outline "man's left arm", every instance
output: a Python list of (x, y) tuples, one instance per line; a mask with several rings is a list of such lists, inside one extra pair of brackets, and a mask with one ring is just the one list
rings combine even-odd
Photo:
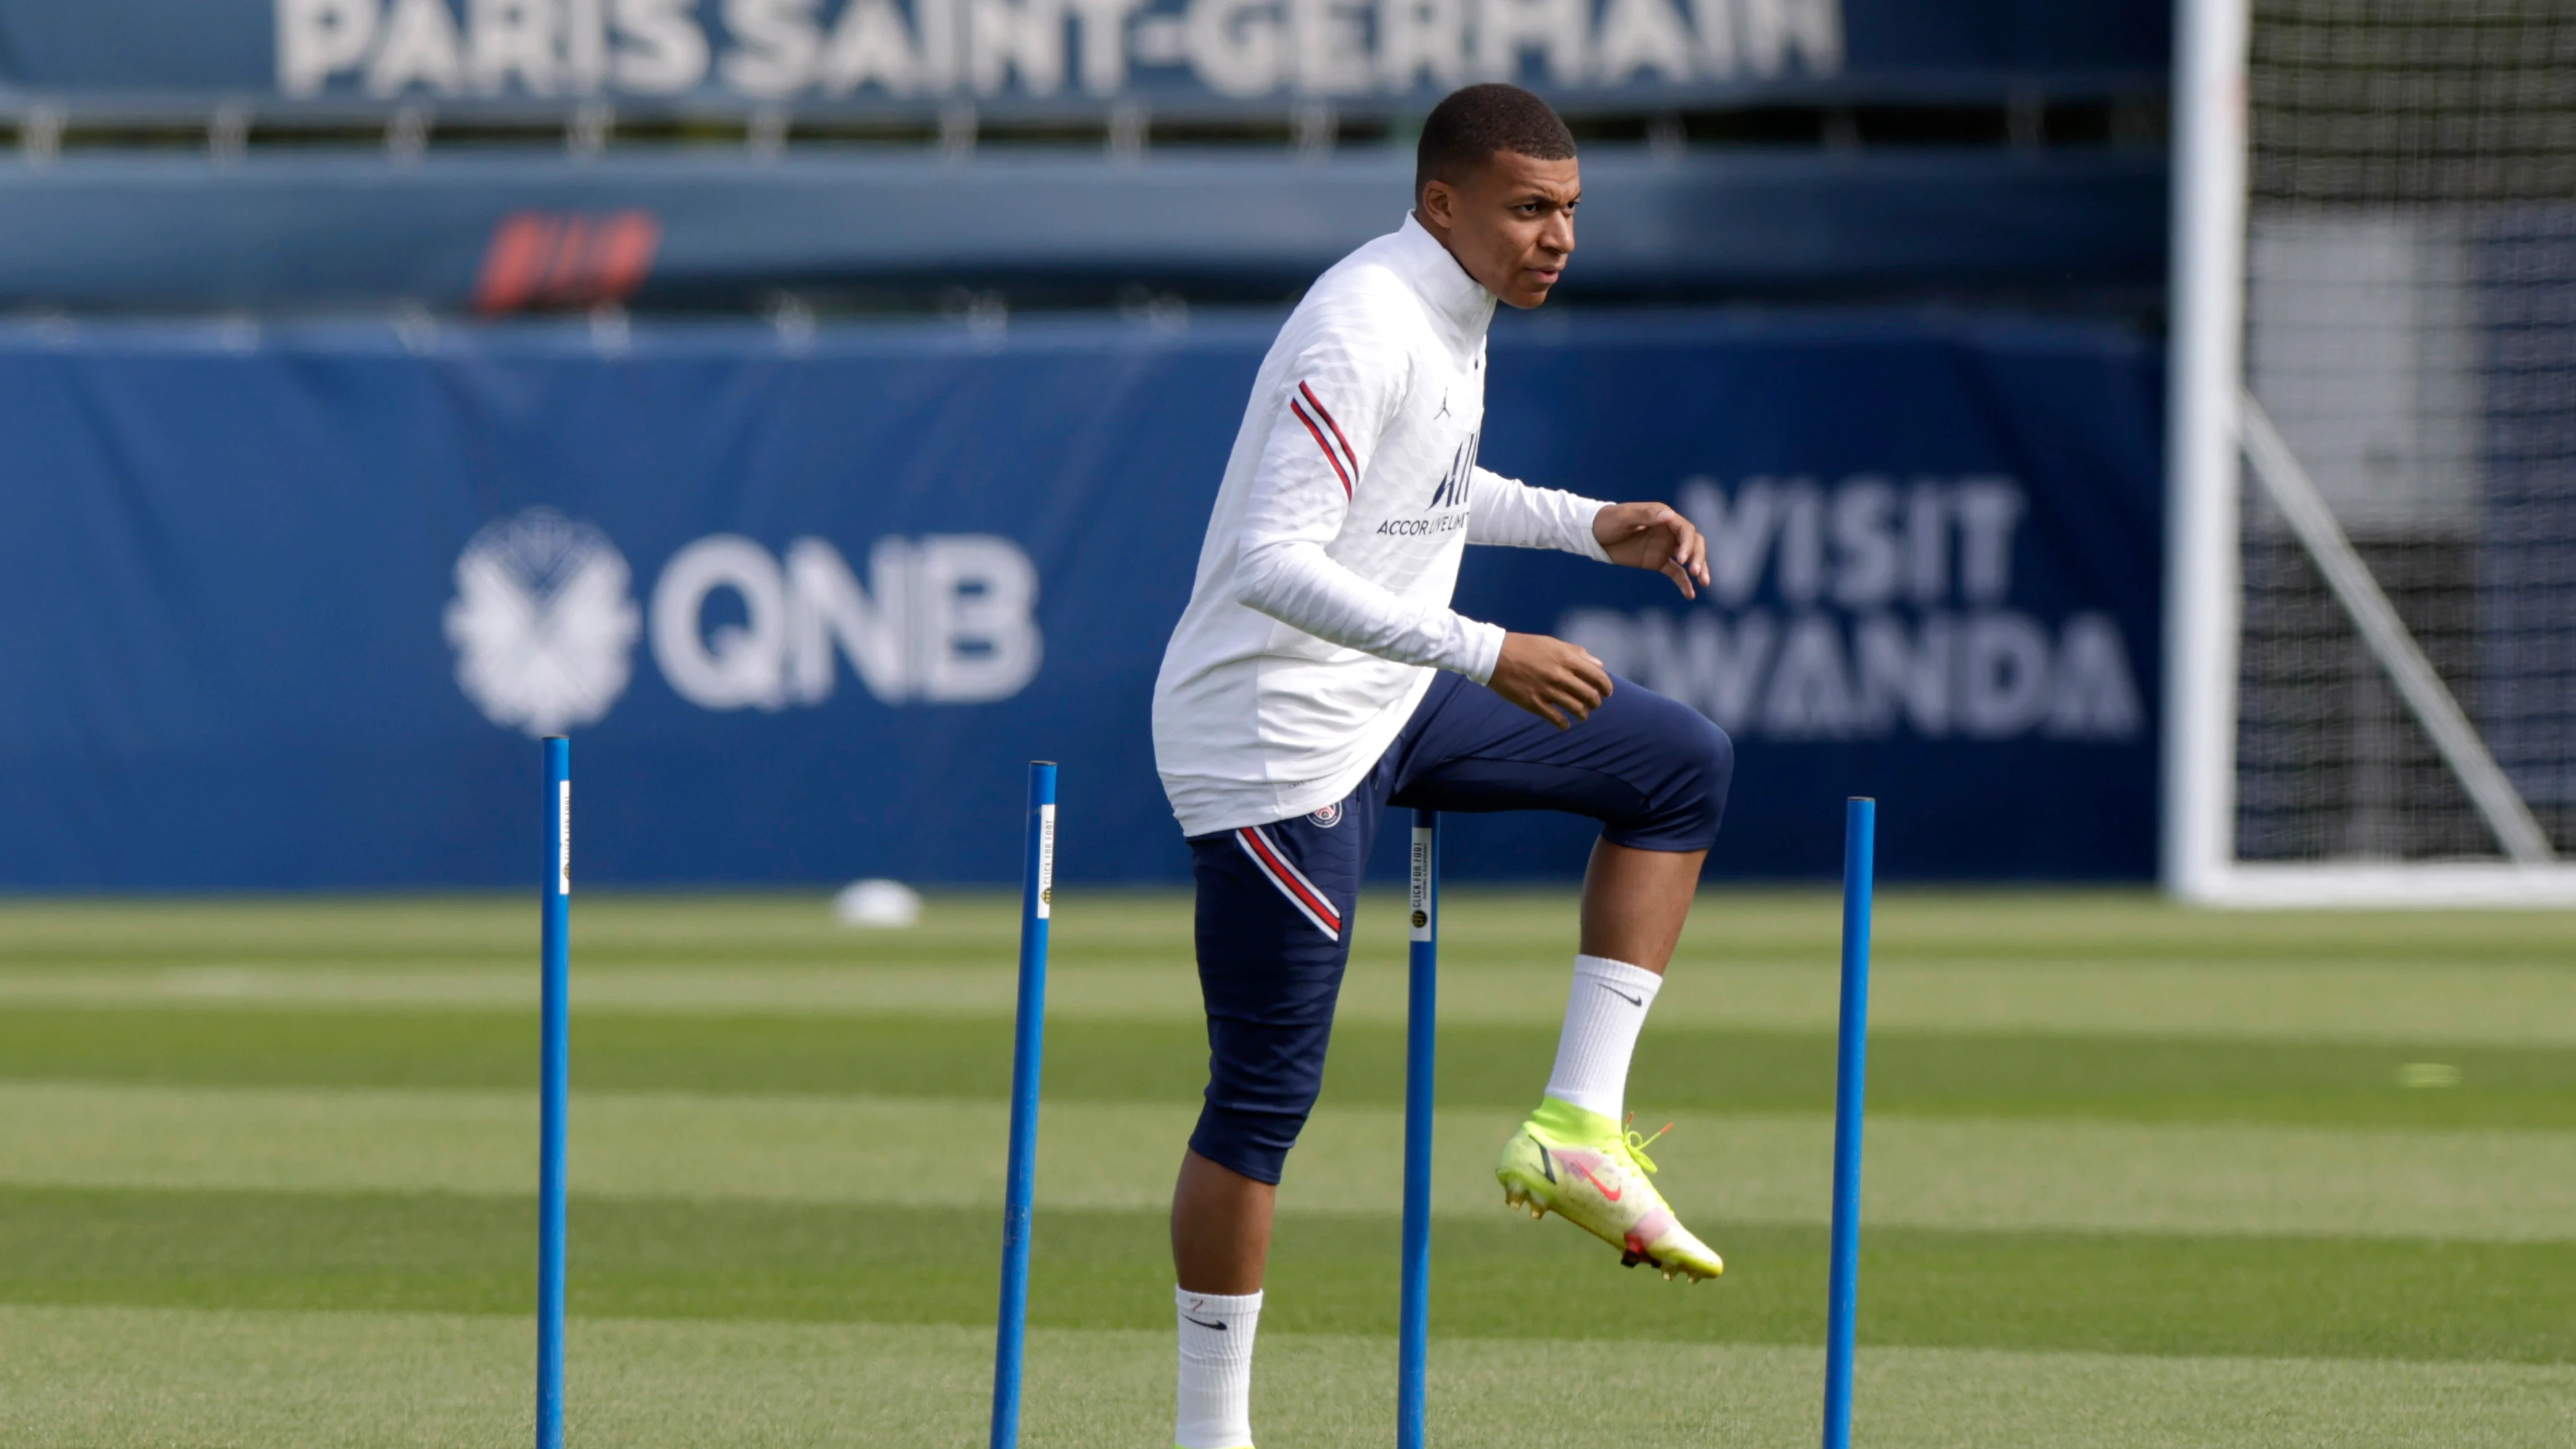
[(1471, 474), (1469, 543), (1557, 549), (1602, 561), (1660, 572), (1671, 578), (1686, 599), (1709, 582), (1704, 539), (1687, 518), (1665, 504), (1649, 502), (1610, 504), (1560, 490), (1532, 487), (1477, 466)]

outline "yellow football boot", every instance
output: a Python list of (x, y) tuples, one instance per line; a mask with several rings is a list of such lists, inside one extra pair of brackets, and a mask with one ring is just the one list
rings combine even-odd
[(1668, 1280), (1678, 1275), (1693, 1283), (1723, 1273), (1722, 1258), (1681, 1224), (1649, 1179), (1656, 1169), (1644, 1150), (1652, 1142), (1608, 1118), (1549, 1097), (1505, 1145), (1497, 1171), (1508, 1206), (1527, 1206), (1535, 1219), (1552, 1210), (1621, 1251), (1624, 1266), (1655, 1265)]

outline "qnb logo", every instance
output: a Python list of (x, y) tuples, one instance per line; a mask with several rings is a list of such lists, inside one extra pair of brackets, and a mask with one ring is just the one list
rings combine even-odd
[(494, 723), (541, 737), (605, 717), (630, 682), (632, 649), (639, 632), (639, 613), (629, 594), (630, 570), (624, 558), (600, 530), (547, 509), (534, 509), (488, 525), (471, 539), (454, 566), (456, 596), (445, 611), (445, 634), (457, 653), (456, 677), (462, 690)]
[[(774, 709), (830, 699), (843, 656), (871, 694), (883, 702), (974, 703), (1011, 698), (1034, 677), (1042, 658), (1042, 639), (1034, 617), (1038, 574), (1025, 553), (1010, 540), (982, 534), (879, 539), (869, 554), (869, 579), (863, 585), (834, 546), (816, 537), (794, 540), (781, 561), (748, 537), (717, 535), (692, 543), (670, 561), (654, 589), (650, 613), (652, 652), (667, 682), (683, 697), (708, 709)], [(736, 619), (709, 625), (718, 609)]]
[(1037, 574), (1025, 551), (1008, 539), (980, 534), (877, 539), (864, 584), (832, 543), (811, 536), (792, 541), (781, 560), (752, 539), (722, 533), (687, 544), (662, 568), (645, 611), (631, 598), (629, 565), (601, 530), (540, 507), (494, 522), (475, 535), (458, 559), (444, 630), (456, 652), (458, 685), (493, 723), (539, 737), (604, 719), (631, 681), (633, 647), (649, 623), (651, 654), (665, 681), (685, 700), (712, 711), (814, 705), (832, 698), (844, 658), (872, 697), (889, 704), (963, 704), (1009, 699), (1034, 678), (1044, 653), (1036, 620)]

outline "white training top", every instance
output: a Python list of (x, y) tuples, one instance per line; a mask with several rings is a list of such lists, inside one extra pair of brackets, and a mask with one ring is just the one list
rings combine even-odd
[(1483, 411), (1486, 330), (1496, 301), (1409, 215), (1398, 232), (1370, 241), (1324, 273), (1294, 311), (1263, 361), (1214, 506), (1189, 603), (1168, 644), (1156, 684), (1152, 719), (1159, 772), (1185, 834), (1194, 836), (1308, 814), (1349, 794), (1402, 729), (1439, 667), (1488, 680), (1505, 637), (1501, 627), (1464, 618), (1449, 607), (1465, 543), (1555, 548), (1607, 561), (1590, 528), (1601, 502), (1525, 485), (1475, 466)]

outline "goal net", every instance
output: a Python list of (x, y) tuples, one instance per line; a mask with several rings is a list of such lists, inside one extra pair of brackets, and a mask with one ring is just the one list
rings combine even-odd
[(2576, 594), (2576, 4), (2560, 0), (2187, 0), (2178, 68), (2174, 498), (2166, 878), (2184, 896), (2223, 902), (2576, 901)]

